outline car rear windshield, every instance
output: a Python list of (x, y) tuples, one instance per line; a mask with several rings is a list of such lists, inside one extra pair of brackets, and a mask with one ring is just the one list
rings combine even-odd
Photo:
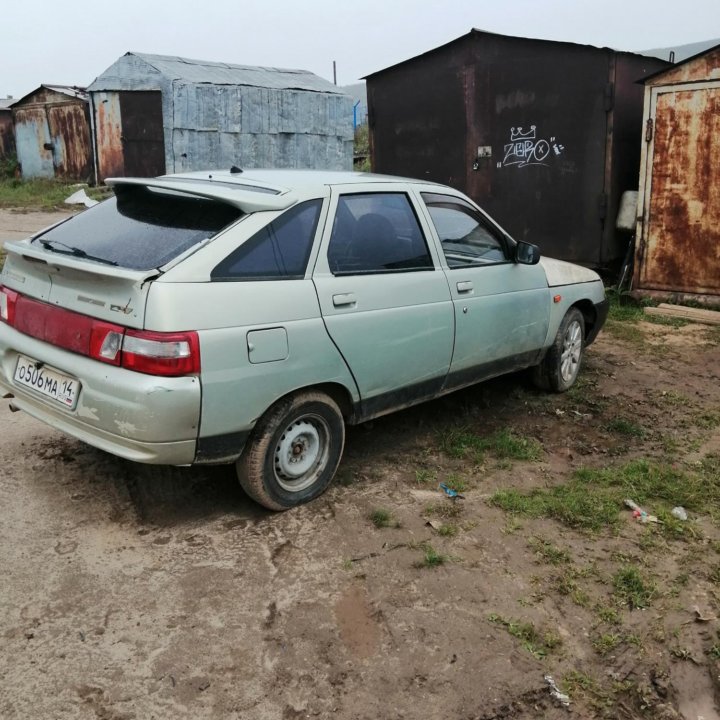
[(116, 188), (116, 196), (93, 207), (35, 238), (33, 242), (59, 253), (88, 257), (130, 269), (147, 270), (164, 265), (196, 244), (211, 237), (243, 215), (239, 209), (217, 201), (170, 194), (135, 186)]

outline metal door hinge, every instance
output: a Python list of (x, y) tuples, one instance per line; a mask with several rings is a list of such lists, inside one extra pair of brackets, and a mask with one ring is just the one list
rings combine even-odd
[(649, 143), (653, 137), (653, 131), (654, 123), (652, 118), (648, 118), (646, 124), (645, 141)]

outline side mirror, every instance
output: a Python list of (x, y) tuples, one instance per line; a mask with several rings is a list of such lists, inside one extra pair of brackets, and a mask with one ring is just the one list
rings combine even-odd
[(540, 251), (537, 245), (522, 241), (518, 241), (515, 253), (515, 261), (520, 264), (534, 265), (538, 263), (540, 259)]

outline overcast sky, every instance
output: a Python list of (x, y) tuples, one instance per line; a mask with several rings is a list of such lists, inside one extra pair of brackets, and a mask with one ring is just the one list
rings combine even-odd
[(307, 69), (332, 81), (332, 61), (337, 60), (339, 85), (353, 83), (365, 75), (421, 53), (466, 33), (473, 27), (510, 35), (568, 41), (631, 50), (680, 45), (720, 36), (720, 0), (408, 0), (176, 0), (92, 0), (4, 0), (0, 20), (0, 97), (10, 94), (17, 98), (46, 83), (86, 86), (127, 50), (241, 64)]

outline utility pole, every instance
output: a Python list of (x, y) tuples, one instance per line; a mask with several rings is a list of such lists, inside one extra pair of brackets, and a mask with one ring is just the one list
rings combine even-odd
[(336, 61), (333, 61), (333, 81), (334, 85), (337, 85), (337, 74)]

